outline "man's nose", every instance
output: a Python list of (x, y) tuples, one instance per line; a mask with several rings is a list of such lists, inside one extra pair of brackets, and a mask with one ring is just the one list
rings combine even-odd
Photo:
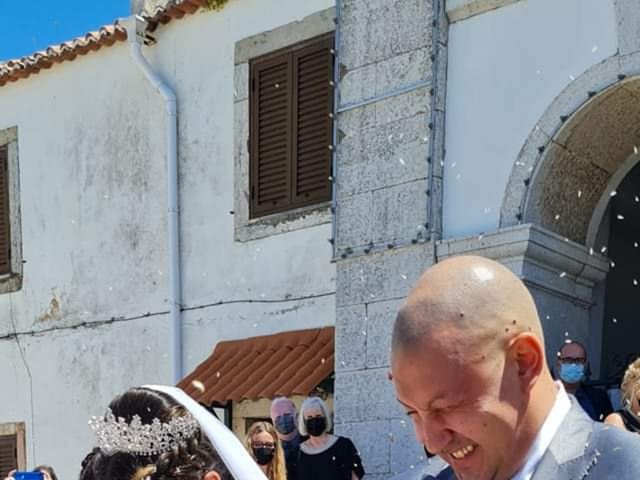
[(419, 440), (431, 454), (437, 455), (450, 444), (453, 438), (453, 432), (445, 427), (442, 420), (433, 415), (425, 414), (420, 414), (415, 420), (416, 434)]

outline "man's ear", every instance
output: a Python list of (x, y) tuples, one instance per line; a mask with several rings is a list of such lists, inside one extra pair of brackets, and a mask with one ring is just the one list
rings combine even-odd
[(221, 479), (220, 475), (217, 472), (213, 471), (209, 471), (203, 478), (203, 480), (221, 480)]
[(529, 333), (521, 333), (512, 339), (510, 347), (511, 352), (517, 363), (520, 380), (525, 390), (530, 391), (534, 386), (544, 367), (544, 352), (541, 343), (538, 338)]

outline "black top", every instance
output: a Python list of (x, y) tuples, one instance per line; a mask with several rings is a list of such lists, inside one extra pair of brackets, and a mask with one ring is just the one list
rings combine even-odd
[(295, 480), (297, 473), (297, 465), (300, 449), (300, 443), (308, 437), (303, 438), (298, 434), (292, 439), (288, 441), (282, 441), (282, 446), (284, 451), (285, 457), (287, 474), (287, 478), (291, 480)]
[(595, 421), (601, 421), (613, 411), (612, 406), (607, 394), (604, 390), (594, 387), (582, 384), (575, 393), (575, 396), (579, 403), (587, 414)]
[(351, 480), (352, 476), (352, 472), (355, 472), (358, 478), (362, 478), (365, 474), (360, 457), (354, 445), (350, 439), (343, 437), (337, 437), (337, 441), (327, 449), (318, 453), (308, 454), (301, 447), (297, 468), (297, 475), (296, 480)]
[(633, 414), (628, 411), (628, 409), (624, 408), (616, 411), (622, 419), (626, 429), (631, 432), (640, 433), (640, 421)]

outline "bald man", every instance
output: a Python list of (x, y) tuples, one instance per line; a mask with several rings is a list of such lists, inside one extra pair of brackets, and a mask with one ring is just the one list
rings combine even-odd
[(495, 262), (479, 257), (462, 256), (446, 260), (426, 271), (401, 308), (394, 325), (392, 343), (391, 376), (398, 399), (413, 422), (418, 441), (439, 458), (419, 472), (403, 478), (452, 480), (563, 480), (640, 479), (640, 438), (593, 422), (565, 392), (561, 383), (555, 383), (547, 366), (542, 329), (532, 297), (521, 281), (506, 268)]

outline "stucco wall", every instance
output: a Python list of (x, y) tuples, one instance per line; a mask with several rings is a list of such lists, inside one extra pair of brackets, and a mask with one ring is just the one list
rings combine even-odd
[[(170, 381), (165, 224), (166, 195), (163, 104), (130, 60), (126, 43), (121, 43), (0, 89), (0, 129), (18, 126), (20, 158), (24, 285), (22, 291), (0, 297), (0, 422), (27, 421), (29, 464), (47, 462), (57, 465), (63, 479), (75, 477), (82, 456), (91, 449), (92, 439), (85, 422), (91, 415), (101, 413), (113, 395), (133, 385)], [(256, 0), (233, 0), (220, 12), (201, 12), (157, 30), (158, 44), (145, 52), (177, 94), (179, 103), (180, 187), (184, 321), (185, 365), (187, 372), (207, 356), (218, 341), (334, 324), (335, 267), (331, 264), (330, 224), (243, 243), (234, 241), (233, 143), (234, 47), (238, 40), (295, 21), (332, 5), (328, 0), (280, 0), (269, 4)], [(14, 320), (33, 381), (35, 431), (31, 413), (29, 376), (11, 333)]]
[(451, 237), (490, 231), (498, 227), (501, 203), (513, 163), (537, 120), (562, 89), (591, 66), (614, 54), (618, 47), (615, 12), (612, 0), (526, 0), (452, 24), (449, 33), (449, 57), (446, 128), (446, 161), (444, 177), (444, 237)]

